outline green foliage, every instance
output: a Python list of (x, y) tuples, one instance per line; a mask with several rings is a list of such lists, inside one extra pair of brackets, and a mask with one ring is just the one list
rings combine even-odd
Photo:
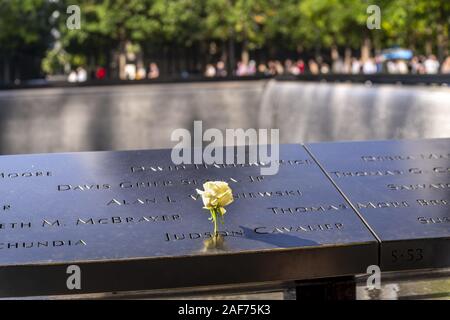
[(54, 48), (48, 51), (47, 51), (46, 55), (42, 61), (41, 66), (43, 71), (48, 74), (62, 73), (64, 70), (65, 65), (69, 63), (69, 60), (70, 56), (65, 52), (59, 48)]
[[(62, 60), (90, 61), (93, 56), (98, 61), (105, 61), (111, 50), (122, 48), (127, 41), (144, 48), (161, 48), (165, 45), (187, 47), (212, 41), (231, 41), (244, 44), (246, 49), (251, 50), (276, 44), (292, 49), (300, 46), (307, 48), (329, 48), (333, 46), (360, 48), (364, 39), (370, 39), (379, 48), (395, 45), (411, 46), (422, 52), (426, 43), (435, 48), (448, 49), (450, 6), (449, 0), (240, 0), (79, 0), (75, 2), (71, 0), (50, 1), (46, 0), (0, 0), (0, 55), (11, 54), (18, 50), (38, 46), (42, 52), (47, 52), (47, 58), (43, 63), (44, 69), (50, 72), (60, 60), (51, 49), (50, 32), (52, 25), (50, 17), (56, 9), (60, 14), (54, 23), (61, 35), (59, 41), (67, 55)], [(66, 26), (66, 7), (72, 4), (81, 6), (81, 30), (69, 30)], [(381, 7), (381, 30), (369, 30), (366, 26), (367, 6), (375, 4)]]
[(51, 26), (48, 20), (54, 8), (53, 4), (46, 0), (0, 0), (0, 53), (7, 53), (11, 54), (28, 46), (39, 45), (46, 45), (46, 41), (49, 36)]
[(262, 46), (267, 38), (267, 34), (273, 31), (274, 26), (271, 22), (281, 5), (281, 1), (273, 0), (210, 0), (205, 3), (206, 12), (205, 23), (207, 35), (216, 39), (226, 40), (231, 38), (241, 42), (245, 41), (250, 49), (254, 49)]
[(411, 45), (423, 44), (428, 41), (436, 40), (437, 33), (442, 32), (448, 39), (448, 33), (450, 22), (450, 2), (438, 0), (398, 0), (386, 3), (384, 13), (382, 26), (384, 33), (384, 42), (389, 45), (398, 44), (406, 46)]
[(149, 20), (147, 31), (147, 39), (155, 38), (162, 42), (168, 42), (182, 44), (189, 46), (194, 42), (202, 39), (203, 25), (202, 15), (203, 13), (203, 2), (196, 0), (174, 0), (170, 1), (164, 0), (152, 0), (150, 5), (149, 14), (150, 19), (142, 16), (142, 20)]

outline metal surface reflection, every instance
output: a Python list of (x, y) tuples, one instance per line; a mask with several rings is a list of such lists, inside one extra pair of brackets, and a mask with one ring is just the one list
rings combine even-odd
[(450, 267), (450, 139), (431, 139), (433, 140), (329, 143), (310, 144), (306, 146), (323, 167), (329, 176), (351, 202), (381, 241), (381, 267), (383, 271), (410, 269)]
[[(0, 270), (0, 295), (35, 295), (67, 293), (65, 268), (70, 264), (80, 265), (83, 273), (82, 292), (96, 292), (151, 289), (273, 281), (283, 281), (363, 273), (368, 265), (377, 263), (378, 243), (353, 210), (329, 181), (318, 166), (300, 145), (284, 145), (280, 150), (280, 159), (284, 161), (277, 176), (260, 176), (260, 167), (252, 165), (222, 167), (195, 165), (176, 166), (171, 164), (170, 150), (52, 154), (0, 157), (0, 164), (3, 174), (0, 182), (1, 202), (9, 207), (1, 213)], [(211, 225), (194, 190), (207, 180), (229, 181), (236, 199), (228, 208), (226, 223), (220, 230), (225, 244), (221, 250), (204, 250), (204, 242), (211, 237)]]

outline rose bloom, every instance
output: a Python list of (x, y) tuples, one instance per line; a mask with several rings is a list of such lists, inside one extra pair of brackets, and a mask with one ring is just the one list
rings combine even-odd
[(207, 182), (203, 184), (204, 191), (197, 189), (197, 193), (201, 195), (205, 209), (211, 210), (214, 209), (218, 209), (222, 215), (227, 211), (223, 207), (227, 206), (234, 201), (231, 188), (229, 187), (228, 183), (221, 181), (214, 181), (212, 182)]

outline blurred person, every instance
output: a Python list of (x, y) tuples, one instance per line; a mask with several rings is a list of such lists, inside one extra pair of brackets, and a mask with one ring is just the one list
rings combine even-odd
[(150, 79), (155, 79), (159, 77), (159, 70), (158, 66), (155, 62), (151, 62), (149, 65), (149, 71), (147, 77)]
[(352, 74), (359, 74), (361, 71), (361, 64), (360, 60), (356, 58), (352, 58), (351, 69)]
[(78, 67), (77, 70), (77, 81), (79, 82), (83, 82), (87, 81), (87, 77), (88, 75), (86, 70), (82, 67)]
[(394, 74), (398, 73), (397, 66), (397, 65), (394, 61), (390, 60), (391, 61), (388, 61), (386, 65), (387, 69), (387, 72), (390, 74)]
[(227, 72), (224, 61), (220, 60), (219, 60), (216, 65), (216, 76), (221, 77), (225, 77), (227, 76)]
[(344, 73), (344, 61), (340, 58), (336, 58), (338, 59), (333, 60), (331, 70), (332, 68), (332, 72), (336, 74)]
[(95, 78), (98, 80), (103, 80), (106, 76), (106, 69), (103, 67), (98, 67), (95, 73)]
[(319, 66), (316, 62), (315, 60), (311, 59), (310, 59), (308, 63), (309, 71), (310, 73), (315, 75), (319, 74)]
[(320, 73), (324, 74), (328, 74), (330, 72), (330, 68), (328, 64), (326, 63), (322, 63), (320, 67)]
[(243, 76), (247, 75), (247, 66), (244, 62), (240, 61), (239, 61), (237, 65), (236, 75), (239, 76)]
[(418, 72), (420, 74), (426, 74), (426, 71), (424, 63), (426, 59), (426, 57), (422, 55), (423, 56), (419, 56), (419, 64), (420, 62)]
[(435, 55), (429, 55), (429, 57), (424, 61), (424, 65), (426, 73), (429, 74), (438, 74), (440, 65)]
[(378, 54), (377, 54), (374, 61), (376, 65), (376, 69), (377, 71), (375, 72), (379, 73), (383, 72), (383, 63), (384, 59), (382, 55)]
[(317, 64), (320, 66), (322, 65), (323, 61), (323, 60), (322, 56), (317, 56), (316, 59)]
[(289, 59), (285, 60), (285, 72), (288, 74), (296, 75), (300, 74), (300, 70), (297, 65), (298, 64), (293, 63), (293, 61)]
[(450, 56), (446, 58), (443, 63), (441, 67), (441, 73), (446, 74), (450, 74)]
[(293, 64), (290, 69), (290, 71), (289, 69), (290, 74), (295, 75), (299, 75), (301, 73), (300, 68), (296, 65), (298, 64)]
[(247, 70), (246, 74), (249, 75), (254, 75), (256, 72), (256, 62), (254, 60), (250, 60), (248, 66), (247, 65)]
[(410, 66), (412, 75), (413, 74), (420, 74), (421, 64), (418, 57), (416, 56), (414, 56), (410, 61)]
[(305, 72), (305, 65), (304, 60), (300, 59), (298, 60), (297, 61), (297, 68), (299, 69), (299, 73), (301, 74)]
[(267, 67), (264, 63), (260, 63), (258, 66), (257, 70), (258, 74), (267, 75), (271, 74), (270, 73)]
[(373, 74), (377, 73), (377, 66), (372, 58), (368, 58), (363, 64), (362, 69), (363, 73), (366, 74)]
[(204, 72), (205, 77), (215, 77), (216, 75), (216, 71), (215, 67), (211, 64), (207, 64), (206, 66), (205, 73)]
[(76, 83), (78, 79), (77, 72), (74, 70), (72, 70), (69, 74), (67, 80), (68, 82), (72, 83)]
[(406, 62), (403, 60), (398, 60), (396, 63), (396, 65), (397, 73), (402, 74), (408, 74), (409, 72), (408, 66)]
[(352, 72), (352, 58), (348, 58), (344, 59), (344, 65), (343, 72), (346, 74), (351, 74)]
[(276, 74), (278, 75), (282, 75), (284, 72), (284, 68), (282, 64), (279, 60), (276, 60), (274, 66), (275, 66)]
[(137, 70), (136, 76), (136, 80), (142, 80), (146, 78), (146, 72), (145, 68), (141, 66)]
[(125, 79), (130, 80), (135, 80), (136, 78), (136, 65), (134, 64), (126, 64), (125, 67), (124, 72), (125, 70)]
[(275, 61), (271, 60), (268, 63), (268, 68), (269, 74), (273, 76), (277, 74), (277, 70)]
[(292, 60), (288, 59), (286, 59), (284, 63), (284, 69), (285, 73), (290, 74), (290, 69), (291, 71), (292, 65), (293, 65)]

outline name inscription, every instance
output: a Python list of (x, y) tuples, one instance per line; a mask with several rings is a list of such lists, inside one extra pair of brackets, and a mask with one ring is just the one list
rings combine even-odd
[[(340, 230), (344, 227), (343, 223), (335, 222), (337, 223), (329, 223), (310, 225), (282, 226), (262, 226), (256, 227), (251, 230), (255, 235), (262, 235), (260, 236), (276, 234), (297, 233), (324, 232), (334, 230)], [(163, 239), (167, 242), (172, 241), (188, 240), (205, 239), (213, 237), (211, 232), (205, 232), (201, 233), (195, 232), (190, 232), (188, 233), (166, 233)], [(249, 235), (241, 229), (236, 230), (229, 230), (221, 231), (218, 233), (224, 237), (244, 237)]]
[(430, 153), (429, 154), (409, 155), (390, 155), (368, 156), (362, 156), (361, 159), (365, 162), (377, 162), (407, 160), (449, 160), (450, 158), (450, 153), (446, 154), (442, 154)]
[(333, 171), (329, 172), (336, 178), (357, 177), (383, 176), (394, 176), (405, 175), (412, 174), (410, 175), (431, 174), (450, 174), (450, 167), (434, 167), (436, 168), (429, 169), (411, 168), (404, 170), (386, 170), (364, 171)]

